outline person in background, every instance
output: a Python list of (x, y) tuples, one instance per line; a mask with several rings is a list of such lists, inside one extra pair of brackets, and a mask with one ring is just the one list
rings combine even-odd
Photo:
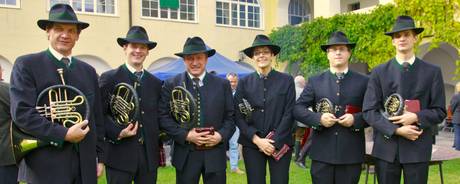
[[(10, 88), (9, 84), (2, 81), (0, 81), (0, 156), (0, 183), (5, 184), (15, 184), (19, 182), (17, 182), (18, 174), (18, 168), (16, 164), (12, 150), (12, 145), (10, 135), (10, 128), (12, 121), (10, 111), (10, 103), (9, 88)], [(0, 78), (2, 78), (2, 68), (0, 64)]]
[[(296, 165), (304, 169), (306, 168), (305, 163), (305, 159), (301, 159), (300, 156), (300, 152), (304, 144), (302, 144), (303, 136), (304, 136), (306, 131), (309, 131), (308, 127), (300, 122), (296, 121), (295, 134), (294, 132), (295, 140), (294, 147), (295, 155), (294, 157)], [(299, 98), (305, 86), (306, 82), (304, 77), (300, 75), (299, 75), (294, 78), (294, 79), (296, 95), (296, 100)], [(303, 154), (304, 157), (307, 154)]]
[(460, 82), (457, 82), (455, 86), (455, 94), (452, 98), (450, 102), (450, 105), (452, 113), (452, 123), (454, 127), (454, 148), (459, 151), (460, 151)]
[[(230, 140), (229, 141), (229, 157), (231, 172), (239, 174), (244, 174), (245, 172), (241, 170), (238, 166), (238, 164), (240, 152), (238, 140), (240, 135), (240, 130), (236, 127), (235, 131)], [(235, 73), (228, 73), (226, 76), (227, 80), (229, 80), (231, 87), (232, 91), (232, 95), (234, 95), (235, 94), (238, 83), (238, 75)]]

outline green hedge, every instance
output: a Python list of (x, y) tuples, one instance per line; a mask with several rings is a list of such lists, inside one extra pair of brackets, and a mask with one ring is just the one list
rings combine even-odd
[(282, 51), (279, 56), (278, 62), (288, 62), (291, 64), (298, 61), (302, 62), (301, 65), (301, 72), (306, 76), (310, 76), (318, 73), (329, 67), (325, 52), (320, 49), (320, 45), (326, 43), (330, 33), (340, 30), (346, 33), (351, 42), (356, 42), (356, 46), (352, 54), (351, 62), (357, 62), (366, 63), (372, 68), (386, 61), (395, 55), (394, 48), (391, 43), (391, 38), (383, 34), (391, 29), (396, 17), (400, 15), (408, 15), (413, 16), (419, 26), (425, 27), (425, 31), (421, 34), (419, 38), (429, 38), (432, 44), (430, 48), (435, 48), (442, 42), (446, 42), (460, 49), (460, 23), (454, 20), (454, 16), (459, 16), (460, 10), (460, 0), (395, 0), (396, 5), (380, 5), (371, 12), (366, 14), (347, 13), (343, 14), (339, 14), (329, 18), (317, 18), (312, 21), (304, 23), (298, 26), (293, 26), (289, 25), (276, 29), (269, 35), (274, 42), (282, 47)]

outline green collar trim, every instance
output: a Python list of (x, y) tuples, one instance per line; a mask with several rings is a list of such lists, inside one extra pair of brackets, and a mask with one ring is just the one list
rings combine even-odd
[[(74, 68), (74, 62), (70, 62), (69, 66), (67, 66), (56, 58), (51, 52), (48, 48), (45, 53), (46, 53), (46, 55), (50, 58), (52, 62), (56, 64), (58, 67), (63, 68), (71, 69)], [(75, 58), (72, 57), (72, 61), (75, 61)]]
[[(126, 63), (122, 65), (122, 67), (126, 72), (130, 73), (128, 74), (130, 79), (134, 80), (132, 81), (137, 81), (137, 76), (133, 73), (127, 68)], [(141, 76), (141, 82), (143, 78), (144, 78), (146, 70), (144, 68), (143, 73)]]
[[(395, 57), (391, 62), (401, 70), (399, 71), (403, 71), (403, 69), (404, 69), (402, 64), (399, 63), (396, 59)], [(408, 70), (410, 71), (413, 70), (414, 66), (417, 62), (417, 59), (415, 59), (413, 64), (409, 64)]]

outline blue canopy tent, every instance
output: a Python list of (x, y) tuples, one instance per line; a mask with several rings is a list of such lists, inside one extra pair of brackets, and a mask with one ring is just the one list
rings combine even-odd
[[(254, 71), (244, 66), (240, 65), (235, 62), (230, 60), (224, 56), (216, 52), (217, 53), (208, 59), (208, 63), (206, 69), (208, 72), (215, 71), (219, 77), (225, 78), (226, 74), (230, 72), (236, 73), (240, 77), (246, 76)], [(164, 64), (158, 67), (152, 66), (149, 71), (150, 72), (157, 77), (162, 80), (172, 77), (176, 75), (185, 71), (185, 66), (182, 58), (178, 59), (170, 62), (171, 63)]]

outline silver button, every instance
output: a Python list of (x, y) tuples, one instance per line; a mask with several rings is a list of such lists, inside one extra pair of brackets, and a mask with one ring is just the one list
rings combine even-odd
[(141, 100), (141, 98), (137, 98), (139, 99), (140, 102)]
[(338, 134), (338, 132), (335, 132), (336, 137)]
[(340, 94), (341, 93), (337, 92), (337, 96), (340, 96)]
[(264, 109), (261, 109), (261, 112), (264, 112)]
[(144, 114), (144, 111), (140, 112), (143, 114)]
[(144, 126), (141, 124), (138, 126), (142, 128)]

